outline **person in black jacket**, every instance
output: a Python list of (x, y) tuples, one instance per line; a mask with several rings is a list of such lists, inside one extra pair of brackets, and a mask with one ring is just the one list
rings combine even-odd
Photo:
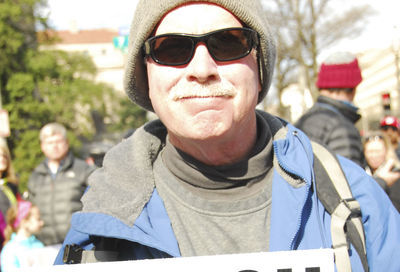
[(365, 162), (362, 145), (361, 136), (354, 124), (362, 117), (358, 113), (358, 108), (352, 103), (356, 92), (356, 87), (362, 80), (361, 71), (356, 57), (350, 53), (344, 52), (337, 52), (328, 57), (322, 64), (319, 72), (317, 84), (320, 94), (316, 102), (295, 124), (298, 128), (302, 130), (313, 140), (324, 145), (337, 154), (347, 157), (361, 166), (365, 167)]
[(95, 168), (84, 161), (73, 156), (69, 149), (69, 144), (67, 138), (67, 133), (65, 127), (57, 123), (51, 123), (44, 126), (40, 132), (40, 138), (41, 148), (46, 158), (44, 161), (35, 168), (28, 182), (28, 199), (39, 208), (44, 225), (37, 237), (41, 241), (46, 245), (56, 245), (62, 243), (69, 229), (72, 213), (81, 210), (82, 206), (80, 199), (87, 187), (87, 178)]

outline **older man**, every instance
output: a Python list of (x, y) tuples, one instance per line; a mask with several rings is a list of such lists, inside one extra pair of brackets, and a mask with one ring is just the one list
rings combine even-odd
[(34, 169), (28, 182), (29, 199), (39, 208), (44, 225), (37, 237), (46, 245), (58, 245), (62, 244), (69, 228), (72, 214), (82, 208), (80, 200), (87, 186), (87, 178), (94, 169), (83, 161), (73, 156), (72, 152), (69, 151), (69, 145), (66, 128), (62, 125), (57, 123), (51, 123), (44, 125), (40, 132), (40, 145), (46, 159)]
[[(254, 0), (218, 0), (203, 2), (176, 0), (139, 0), (132, 27), (125, 82), (129, 97), (139, 105), (157, 114), (160, 119), (149, 123), (139, 129), (128, 139), (109, 151), (104, 159), (104, 166), (90, 177), (90, 188), (82, 199), (84, 206), (83, 211), (73, 216), (71, 230), (55, 263), (62, 263), (62, 255), (66, 263), (241, 253), (331, 247), (329, 232), (330, 224), (329, 216), (315, 196), (312, 186), (313, 178), (312, 152), (309, 140), (292, 126), (266, 113), (255, 110), (256, 104), (264, 98), (269, 87), (274, 64), (275, 48), (261, 3)], [(378, 185), (365, 174), (363, 170), (344, 158), (339, 158), (350, 180), (354, 195), (361, 204), (367, 239), (367, 254), (371, 257), (369, 266), (388, 269), (399, 268), (398, 258), (393, 258), (399, 243), (399, 215), (382, 191), (375, 192)], [(350, 261), (356, 270), (362, 268), (357, 253), (353, 253)]]

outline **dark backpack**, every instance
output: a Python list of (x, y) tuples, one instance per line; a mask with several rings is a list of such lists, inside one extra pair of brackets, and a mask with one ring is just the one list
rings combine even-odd
[(314, 167), (316, 191), (319, 199), (331, 216), (331, 227), (332, 247), (334, 251), (335, 260), (337, 271), (351, 271), (349, 252), (349, 241), (354, 246), (361, 260), (365, 272), (369, 271), (366, 253), (365, 238), (361, 215), (361, 211), (359, 203), (354, 198), (351, 192), (350, 187), (341, 167), (335, 155), (318, 143), (312, 142), (314, 157)]

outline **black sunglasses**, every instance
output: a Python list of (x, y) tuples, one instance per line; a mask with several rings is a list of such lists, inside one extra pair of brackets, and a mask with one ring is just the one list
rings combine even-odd
[(184, 65), (189, 63), (194, 55), (195, 49), (198, 43), (201, 42), (205, 43), (210, 54), (215, 61), (233, 61), (245, 57), (251, 52), (252, 48), (256, 48), (258, 45), (258, 35), (256, 31), (248, 28), (226, 28), (200, 35), (190, 34), (165, 34), (153, 37), (146, 40), (143, 47), (145, 56), (149, 56), (157, 63), (162, 65), (175, 66)]

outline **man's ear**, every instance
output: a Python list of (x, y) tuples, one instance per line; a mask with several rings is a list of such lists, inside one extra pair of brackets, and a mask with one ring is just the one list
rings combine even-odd
[(256, 55), (258, 66), (258, 70), (259, 80), (258, 84), (259, 94), (262, 90), (263, 80), (263, 72), (262, 68), (263, 68), (261, 48), (257, 48)]
[(43, 153), (43, 143), (44, 142), (40, 141), (40, 148)]

